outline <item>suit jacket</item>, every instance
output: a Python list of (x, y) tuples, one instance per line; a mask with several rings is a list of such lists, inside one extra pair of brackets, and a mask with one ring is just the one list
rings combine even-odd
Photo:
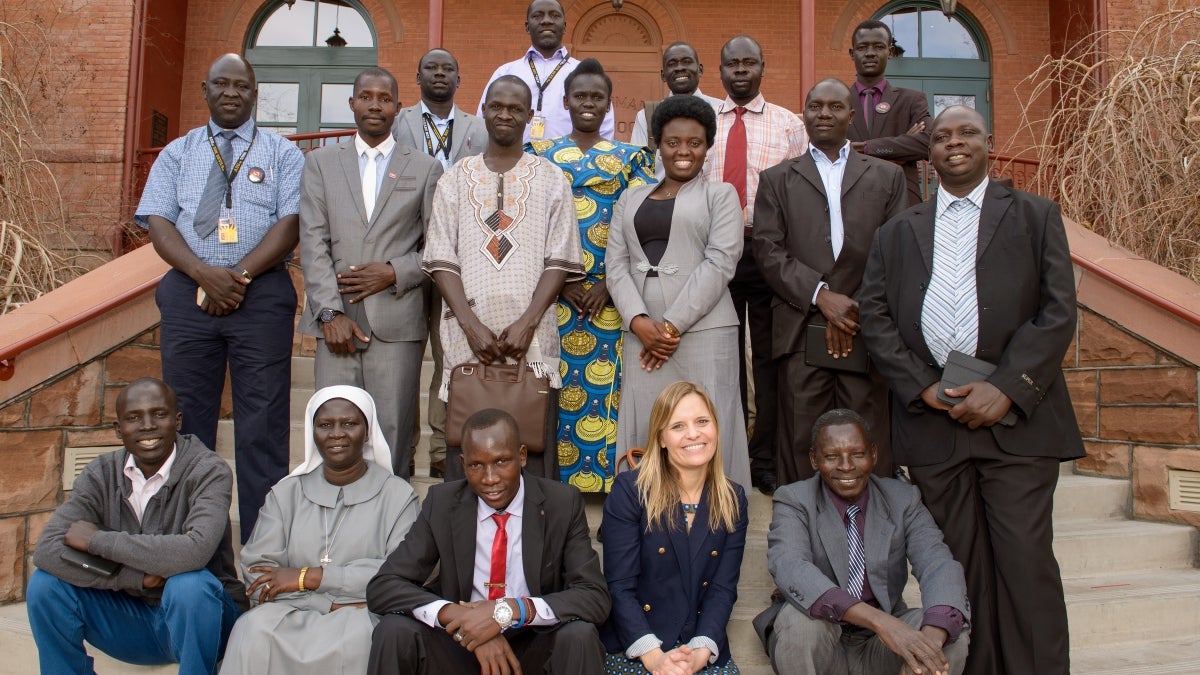
[[(426, 337), (424, 294), (420, 291), (424, 277), (419, 266), (426, 224), (431, 213), (433, 193), (443, 170), (438, 162), (408, 146), (397, 143), (388, 163), (373, 215), (366, 214), (354, 139), (311, 151), (305, 159), (300, 208), (300, 243), (307, 302), (298, 330), (305, 334), (322, 336), (319, 313), (324, 307), (343, 311), (367, 332), (385, 341), (422, 340)], [(389, 262), (396, 273), (396, 284), (351, 306), (338, 291), (336, 275), (352, 266), (372, 262)]]
[(823, 316), (811, 300), (820, 281), (825, 281), (832, 291), (853, 297), (858, 290), (870, 245), (878, 227), (905, 208), (906, 194), (903, 172), (895, 164), (850, 151), (843, 176), (841, 196), (844, 242), (836, 262), (832, 252), (829, 201), (815, 161), (809, 152), (762, 171), (755, 201), (755, 224), (752, 243), (760, 272), (774, 292), (772, 303), (772, 359), (803, 350), (804, 327), (814, 318), (823, 323)]
[[(659, 276), (667, 307), (662, 318), (668, 320), (681, 332), (738, 325), (737, 315), (727, 289), (744, 247), (742, 213), (736, 190), (726, 183), (706, 183), (699, 175), (679, 189), (675, 200), (668, 245), (659, 263)], [(607, 286), (627, 332), (631, 321), (638, 314), (649, 314), (642, 296), (649, 267), (634, 225), (635, 213), (657, 185), (651, 184), (626, 190), (615, 205), (606, 252)]]
[[(969, 618), (966, 584), (962, 566), (954, 559), (930, 513), (923, 504), (916, 487), (898, 480), (871, 476), (864, 531), (867, 579), (881, 610), (896, 616), (907, 609), (902, 597), (909, 575), (909, 563), (919, 584), (923, 607), (942, 605), (953, 607)], [(835, 587), (846, 588), (849, 571), (849, 559), (846, 527), (819, 475), (779, 488), (774, 495), (773, 515), (768, 536), (768, 566), (777, 587), (787, 600), (806, 614), (821, 595)]]
[[(866, 150), (869, 155), (901, 164), (906, 178), (910, 207), (922, 201), (918, 167), (917, 162), (929, 159), (930, 132), (931, 122), (927, 100), (923, 92), (906, 88), (895, 87), (888, 83), (876, 104), (887, 103), (890, 109), (885, 113), (879, 113), (873, 110), (870, 128), (866, 125), (861, 99), (852, 88), (852, 104), (855, 115), (848, 133), (849, 141), (868, 141)], [(906, 134), (909, 128), (924, 119), (927, 127), (922, 133), (910, 136)]]
[[(451, 132), (451, 147), (450, 160), (451, 166), (463, 157), (478, 155), (486, 149), (488, 142), (488, 135), (483, 121), (480, 117), (470, 114), (455, 106), (453, 114), (453, 126)], [(401, 109), (398, 113), (393, 124), (393, 135), (399, 143), (415, 148), (422, 153), (428, 155), (420, 103), (416, 105)], [(432, 139), (436, 148), (436, 139)]]
[[(415, 609), (440, 599), (456, 602), (471, 599), (476, 545), (477, 497), (465, 480), (431, 486), (418, 519), (398, 548), (391, 553), (367, 587), (368, 608), (377, 614), (398, 613), (411, 615)], [(592, 547), (581, 494), (572, 486), (526, 474), (522, 530), (524, 572), (530, 592), (545, 600), (561, 622), (579, 619), (599, 625), (608, 616), (610, 601), (596, 554)]]
[(666, 651), (697, 636), (706, 636), (717, 644), (719, 651), (717, 664), (725, 664), (730, 657), (726, 626), (735, 603), (748, 523), (748, 505), (743, 489), (732, 482), (739, 504), (739, 517), (733, 532), (708, 530), (707, 525), (710, 494), (706, 491), (701, 498), (691, 534), (682, 529), (647, 531), (646, 509), (639, 496), (636, 481), (637, 471), (619, 474), (604, 505), (604, 571), (613, 602), (612, 613), (600, 633), (608, 652), (622, 652), (644, 635), (653, 634), (662, 641)]
[[(988, 380), (1011, 399), (1019, 420), (1011, 427), (997, 425), (976, 432), (992, 434), (1003, 451), (1017, 455), (1075, 459), (1085, 454), (1061, 368), (1062, 358), (1074, 335), (1077, 311), (1073, 267), (1059, 208), (1050, 200), (993, 182), (988, 184), (980, 216), (976, 264), (979, 319), (978, 358), (998, 365)], [(932, 269), (936, 199), (904, 211), (880, 229), (873, 244), (859, 295), (862, 332), (874, 363), (892, 389), (892, 447), (896, 464), (920, 466), (943, 462), (952, 452), (954, 435), (961, 425), (942, 412), (927, 410), (919, 397), (922, 390), (941, 379), (941, 372), (928, 349), (920, 329), (922, 308)]]

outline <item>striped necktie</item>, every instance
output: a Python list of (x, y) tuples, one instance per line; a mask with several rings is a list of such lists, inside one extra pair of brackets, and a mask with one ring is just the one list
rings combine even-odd
[(851, 504), (846, 508), (849, 563), (849, 572), (847, 582), (847, 592), (857, 598), (861, 598), (865, 582), (865, 549), (862, 534), (859, 530), (857, 520), (860, 509), (857, 505)]
[[(216, 230), (219, 216), (228, 186), (225, 174), (214, 156), (211, 166), (210, 172), (196, 209), (193, 225), (197, 234), (201, 239), (205, 239)], [(235, 130), (223, 130), (216, 135), (216, 143), (225, 165), (229, 166), (233, 153), (231, 140), (237, 135)]]
[(950, 203), (936, 223), (933, 257), (933, 271), (922, 309), (922, 331), (931, 353), (939, 365), (944, 365), (950, 351), (957, 351), (974, 356), (978, 342), (978, 305), (975, 268), (976, 234), (972, 204), (965, 198)]

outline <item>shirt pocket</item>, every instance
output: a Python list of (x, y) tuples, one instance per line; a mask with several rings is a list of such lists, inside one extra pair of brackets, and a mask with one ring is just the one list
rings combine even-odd
[(393, 189), (395, 191), (415, 191), (417, 188), (417, 179), (412, 176), (399, 176)]
[[(278, 185), (274, 179), (273, 172), (270, 168), (244, 166), (236, 179), (234, 199), (243, 199), (256, 206), (264, 207), (273, 211), (278, 199)], [(260, 168), (265, 174), (260, 182), (249, 181), (249, 172), (255, 168)]]

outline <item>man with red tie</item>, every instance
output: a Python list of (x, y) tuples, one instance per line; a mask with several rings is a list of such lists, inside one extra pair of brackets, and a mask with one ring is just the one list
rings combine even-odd
[[(715, 143), (708, 153), (704, 170), (705, 180), (729, 182), (738, 190), (745, 221), (745, 247), (729, 288), (740, 322), (739, 339), (740, 353), (745, 354), (745, 329), (749, 322), (753, 372), (755, 419), (748, 447), (753, 485), (769, 495), (776, 486), (775, 470), (777, 403), (776, 367), (772, 359), (772, 292), (759, 271), (750, 241), (754, 220), (754, 204), (760, 172), (785, 160), (802, 155), (807, 150), (807, 135), (799, 116), (784, 108), (767, 102), (759, 92), (765, 65), (761, 46), (755, 39), (746, 35), (732, 37), (721, 49), (720, 76), (728, 97), (716, 108), (718, 125)], [(747, 410), (747, 375), (744, 360), (740, 362), (743, 411)]]
[(368, 609), (383, 616), (374, 633), (368, 672), (375, 674), (543, 672), (601, 675), (605, 654), (596, 629), (609, 613), (610, 599), (589, 534), (581, 493), (569, 485), (523, 473), (527, 448), (519, 444), (516, 421), (505, 412), (487, 408), (469, 417), (462, 430), (465, 479), (431, 487), (419, 517), (403, 543), (390, 555), (367, 587)]

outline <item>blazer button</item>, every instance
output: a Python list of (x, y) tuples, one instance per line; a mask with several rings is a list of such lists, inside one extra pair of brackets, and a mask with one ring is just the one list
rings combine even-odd
[(645, 604), (642, 608), (644, 612), (648, 612), (651, 611), (651, 605), (647, 604)]
[(660, 547), (657, 551), (659, 555), (665, 554), (666, 550), (664, 547)]
[(919, 289), (922, 290), (923, 290), (926, 288), (926, 284), (924, 283), (920, 283), (919, 285)]
[(719, 554), (717, 550), (713, 550), (710, 554), (711, 557), (717, 557)]
[(703, 582), (702, 583), (702, 587), (707, 587), (709, 584), (709, 582), (705, 581)]

